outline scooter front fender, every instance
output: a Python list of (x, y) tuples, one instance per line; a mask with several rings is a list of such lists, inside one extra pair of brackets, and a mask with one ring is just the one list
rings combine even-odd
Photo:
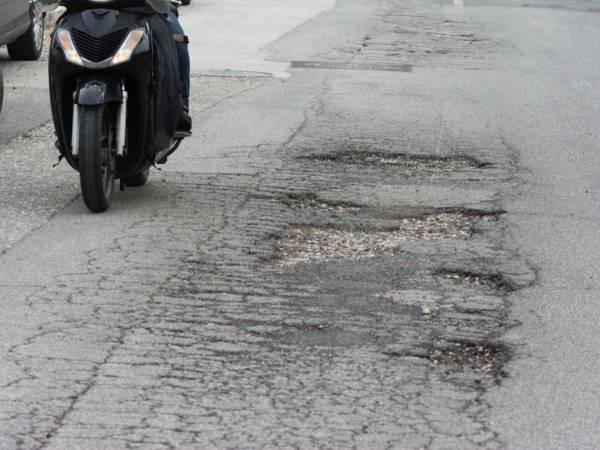
[(87, 106), (94, 106), (112, 103), (123, 103), (123, 95), (121, 83), (117, 80), (111, 77), (95, 76), (79, 81), (74, 97), (74, 103), (78, 105)]

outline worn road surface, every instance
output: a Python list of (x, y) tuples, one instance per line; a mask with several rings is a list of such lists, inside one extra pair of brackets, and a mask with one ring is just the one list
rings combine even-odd
[(326, 0), (194, 1), (180, 12), (191, 41), (194, 134), (160, 171), (153, 170), (147, 186), (117, 192), (107, 214), (89, 214), (80, 197), (77, 174), (64, 163), (57, 167), (46, 87), (45, 63), (12, 62), (0, 51), (7, 92), (0, 127), (0, 449), (187, 449), (208, 448), (509, 449), (600, 448), (599, 272), (599, 180), (600, 4), (590, 0), (474, 1)]

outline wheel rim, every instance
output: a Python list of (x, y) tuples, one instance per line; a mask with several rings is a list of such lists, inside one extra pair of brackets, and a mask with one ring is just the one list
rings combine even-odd
[(43, 45), (43, 18), (42, 13), (36, 12), (35, 11), (32, 22), (34, 41), (37, 50), (41, 49)]
[(105, 198), (107, 199), (111, 196), (113, 188), (114, 172), (114, 156), (109, 158), (103, 162), (102, 170), (103, 190)]

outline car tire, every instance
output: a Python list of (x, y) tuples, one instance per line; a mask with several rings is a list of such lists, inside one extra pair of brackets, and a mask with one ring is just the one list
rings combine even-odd
[(12, 59), (19, 60), (36, 60), (40, 58), (43, 49), (44, 29), (44, 21), (45, 17), (43, 13), (38, 11), (33, 5), (31, 11), (32, 22), (25, 34), (20, 37), (14, 42), (7, 45), (9, 55)]

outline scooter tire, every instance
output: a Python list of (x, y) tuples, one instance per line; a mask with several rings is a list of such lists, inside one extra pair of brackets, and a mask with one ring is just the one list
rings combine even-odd
[(97, 213), (105, 211), (109, 208), (114, 190), (115, 180), (115, 156), (112, 150), (112, 129), (109, 112), (106, 105), (99, 106), (79, 106), (79, 122), (80, 126), (78, 156), (81, 192), (85, 205), (93, 212)]

